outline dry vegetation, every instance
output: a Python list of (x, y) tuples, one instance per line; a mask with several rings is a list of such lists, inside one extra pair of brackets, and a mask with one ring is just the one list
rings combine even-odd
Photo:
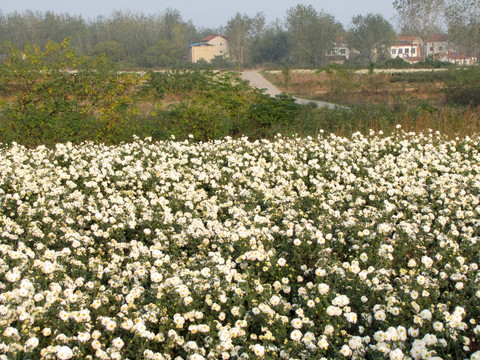
[(356, 72), (352, 70), (338, 69), (323, 71), (295, 71), (267, 72), (266, 76), (279, 87), (286, 92), (304, 98), (327, 101), (345, 104), (357, 104), (362, 103), (377, 104), (381, 103), (392, 104), (399, 99), (408, 100), (413, 96), (418, 99), (429, 100), (439, 104), (443, 102), (444, 96), (441, 90), (444, 85), (441, 81), (416, 82), (406, 81), (392, 81), (392, 75), (384, 72), (372, 73)]
[(429, 70), (425, 71), (412, 70), (405, 72), (398, 71), (384, 72), (355, 71), (334, 66), (323, 71), (303, 70), (265, 71), (265, 76), (282, 90), (297, 97), (331, 102), (349, 106), (347, 111), (340, 109), (332, 112), (320, 111), (319, 119), (315, 126), (319, 129), (324, 129), (341, 136), (349, 136), (356, 131), (367, 133), (371, 130), (376, 132), (381, 131), (389, 135), (399, 124), (404, 130), (419, 133), (431, 130), (437, 131), (451, 138), (471, 136), (480, 133), (480, 108), (474, 106), (452, 105), (447, 102), (445, 89), (448, 72), (442, 71), (437, 72)]

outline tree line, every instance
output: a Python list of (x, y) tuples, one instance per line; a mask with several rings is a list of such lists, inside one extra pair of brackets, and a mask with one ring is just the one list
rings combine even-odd
[[(258, 13), (254, 16), (237, 13), (220, 28), (197, 27), (190, 21), (186, 21), (177, 10), (169, 9), (163, 12), (149, 15), (140, 14), (127, 11), (115, 11), (108, 17), (100, 16), (92, 20), (64, 13), (58, 14), (51, 12), (0, 13), (0, 41), (22, 49), (29, 43), (44, 47), (50, 39), (59, 43), (68, 37), (72, 46), (81, 54), (90, 55), (104, 54), (123, 68), (137, 68), (180, 67), (186, 64), (187, 45), (198, 42), (207, 35), (216, 34), (229, 38), (230, 59), (216, 59), (218, 66), (245, 66), (268, 63), (280, 65), (315, 67), (326, 65), (334, 48), (334, 44), (340, 36), (352, 47), (359, 51), (351, 61), (364, 63), (384, 61), (390, 57), (385, 46), (394, 41), (397, 36), (394, 26), (380, 14), (356, 15), (346, 28), (331, 15), (310, 5), (297, 5), (287, 10), (284, 20), (279, 19), (267, 24), (264, 13)], [(447, 33), (450, 40), (456, 44), (465, 56), (478, 56), (480, 37), (479, 25), (480, 3), (476, 0), (395, 0), (393, 4), (398, 14), (399, 34), (416, 34), (426, 41), (429, 36), (438, 33)]]

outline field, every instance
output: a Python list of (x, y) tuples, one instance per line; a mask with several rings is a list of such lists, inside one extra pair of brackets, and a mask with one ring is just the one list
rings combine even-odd
[(398, 129), (388, 136), (354, 134), (350, 139), (319, 133), (318, 138), (278, 137), (272, 140), (223, 139), (208, 142), (139, 140), (112, 146), (90, 142), (29, 149), (16, 144), (2, 147), (0, 154), (0, 256), (0, 359), (342, 359), (480, 359), (480, 272), (478, 267), (480, 248), (480, 159), (478, 138), (448, 140), (438, 133), (410, 134)]
[(332, 66), (324, 69), (314, 70), (300, 70), (268, 71), (264, 72), (267, 77), (283, 88), (286, 92), (312, 99), (336, 102), (343, 104), (362, 104), (366, 103), (373, 104), (385, 103), (392, 104), (399, 99), (407, 100), (413, 97), (417, 99), (428, 100), (438, 105), (446, 99), (442, 90), (445, 86), (445, 81), (449, 76), (448, 69), (377, 69), (370, 71), (365, 69), (359, 70), (349, 69), (338, 66)]

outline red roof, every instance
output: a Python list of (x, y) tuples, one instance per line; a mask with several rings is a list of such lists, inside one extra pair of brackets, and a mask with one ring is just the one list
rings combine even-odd
[(218, 35), (211, 35), (209, 36), (208, 36), (201, 40), (201, 42), (207, 42), (214, 39), (214, 38), (219, 37), (224, 39), (228, 41), (228, 39), (222, 36)]
[(447, 41), (447, 37), (444, 35), (434, 35), (427, 41), (430, 42), (443, 42)]
[(415, 35), (411, 35), (409, 36), (399, 36), (398, 39), (400, 41), (407, 41), (411, 43), (412, 43), (417, 40), (419, 40), (419, 37)]
[(455, 53), (456, 52), (449, 52), (448, 54), (448, 58), (450, 59), (461, 60), (466, 59), (466, 57), (464, 55)]
[(392, 46), (415, 46), (418, 44), (413, 44), (412, 42), (405, 40), (398, 40), (393, 42)]

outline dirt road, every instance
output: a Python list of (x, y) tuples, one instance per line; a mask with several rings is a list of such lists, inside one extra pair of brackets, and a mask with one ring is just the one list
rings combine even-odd
[[(274, 85), (266, 79), (257, 71), (245, 71), (241, 73), (241, 78), (245, 80), (249, 81), (251, 86), (256, 87), (260, 89), (266, 89), (265, 93), (273, 97), (274, 97), (282, 92)], [(302, 99), (294, 97), (295, 101), (300, 104), (308, 104), (313, 102), (319, 107), (325, 107), (333, 109), (339, 106), (331, 103), (330, 103), (305, 99)]]

